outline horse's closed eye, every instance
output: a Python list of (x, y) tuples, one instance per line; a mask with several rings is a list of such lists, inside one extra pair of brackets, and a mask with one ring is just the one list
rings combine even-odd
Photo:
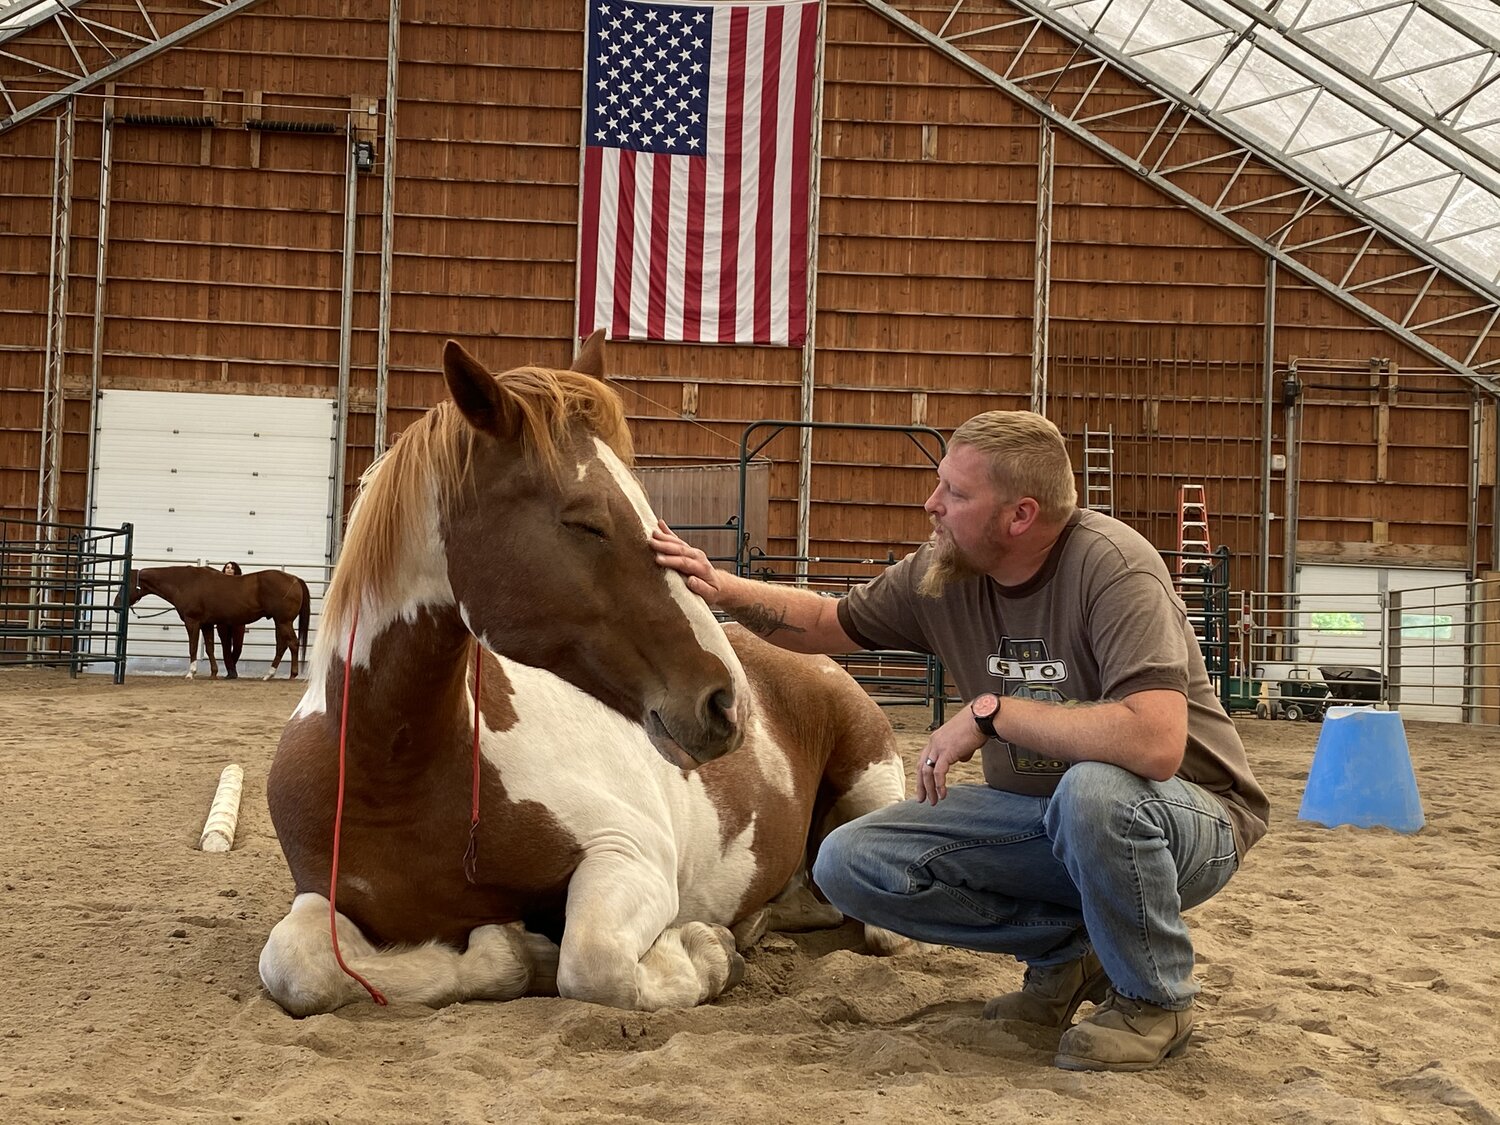
[(608, 539), (607, 533), (601, 528), (592, 524), (573, 521), (565, 522), (566, 527), (580, 534), (587, 535), (603, 541)]

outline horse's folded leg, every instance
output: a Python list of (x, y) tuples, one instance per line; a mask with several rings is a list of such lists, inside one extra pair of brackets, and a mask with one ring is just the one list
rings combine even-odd
[(620, 943), (618, 931), (590, 929), (587, 935), (579, 936), (574, 920), (570, 918), (558, 971), (558, 993), (565, 997), (626, 1009), (649, 1010), (691, 1007), (714, 999), (743, 979), (744, 960), (736, 950), (733, 935), (724, 927), (697, 921), (665, 930), (638, 959), (627, 944)]
[[(364, 988), (340, 969), (334, 957), (328, 922), (328, 900), (319, 894), (300, 894), (294, 899), (291, 911), (273, 928), (259, 958), (259, 975), (269, 995), (291, 1015), (299, 1017), (328, 1012), (368, 996)], [(352, 922), (340, 913), (338, 922), (340, 949), (346, 960), (367, 957), (375, 949)]]
[(940, 947), (913, 939), (887, 929), (866, 924), (864, 930), (866, 952), (879, 956), (891, 956), (911, 952), (929, 951)]
[(713, 1000), (739, 983), (744, 976), (745, 962), (735, 947), (735, 937), (722, 926), (700, 922), (690, 922), (677, 929), (666, 931), (641, 960), (637, 977), (641, 985), (641, 1007), (646, 1009), (689, 1006)]
[[(745, 962), (735, 947), (733, 935), (724, 927), (708, 923), (692, 922), (683, 926), (681, 931), (683, 946), (703, 974), (709, 992), (702, 999), (711, 999), (733, 988), (742, 981), (745, 971)], [(721, 984), (718, 975), (718, 967), (723, 962), (726, 971)]]
[[(340, 951), (347, 965), (366, 979), (391, 1002), (416, 1002), (438, 1007), (472, 998), (513, 999), (555, 977), (556, 947), (517, 924), (480, 927), (471, 933), (470, 948), (464, 952), (434, 941), (419, 946), (376, 949), (351, 921), (340, 913), (337, 920)], [(316, 894), (301, 894), (294, 901), (292, 911), (273, 929), (260, 958), (260, 976), (271, 996), (294, 1017), (327, 1012), (368, 997), (365, 987), (338, 967), (328, 929), (328, 899)]]
[(767, 933), (770, 914), (768, 908), (762, 907), (736, 924), (731, 928), (737, 950), (742, 952), (754, 946)]
[(767, 906), (769, 912), (768, 929), (780, 932), (802, 932), (811, 930), (835, 928), (843, 923), (844, 915), (834, 906), (818, 898), (813, 891), (804, 866)]
[(465, 998), (504, 1000), (524, 995), (556, 995), (559, 948), (545, 936), (532, 933), (519, 923), (478, 927), (470, 933), (468, 948), (462, 956), (459, 968), (460, 980)]

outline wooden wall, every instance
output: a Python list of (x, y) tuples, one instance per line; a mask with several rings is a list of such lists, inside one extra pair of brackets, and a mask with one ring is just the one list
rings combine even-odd
[[(103, 302), (102, 385), (330, 397), (337, 386), (345, 173), (349, 131), (376, 141), (377, 170), (358, 177), (347, 501), (373, 450), (387, 9), (375, 0), (270, 0), (118, 76), (113, 86), (78, 98), (67, 329), (63, 518), (84, 518), (101, 124), (113, 120), (113, 180)], [(1029, 404), (1040, 120), (854, 0), (831, 0), (827, 12), (814, 374), (816, 420), (930, 426), (946, 432), (976, 411)], [(490, 367), (564, 362), (573, 348), (583, 4), (472, 6), (449, 0), (405, 0), (402, 10), (389, 397), (392, 437), (443, 394), (438, 364), (443, 339), (456, 336)], [(1078, 143), (1058, 136), (1054, 178), (1049, 409), (1082, 460), (1084, 430), (1114, 428), (1117, 512), (1166, 547), (1175, 545), (1177, 485), (1206, 484), (1214, 539), (1235, 553), (1235, 586), (1251, 587), (1258, 548), (1266, 263), (1262, 257)], [(1419, 358), (1321, 293), (1282, 275), (1276, 304), (1275, 371), (1325, 365), (1304, 394), (1299, 527), (1304, 541), (1461, 549), (1467, 541), (1469, 396), (1452, 376), (1419, 378)], [(618, 343), (610, 346), (644, 466), (734, 461), (747, 422), (799, 417), (802, 355), (796, 350)], [(27, 517), (35, 510), (54, 144), (53, 121), (35, 119), (0, 138), (0, 512)], [(810, 553), (835, 559), (899, 557), (926, 535), (920, 504), (934, 479), (928, 455), (903, 435), (816, 433)], [(791, 552), (796, 530), (797, 436), (791, 429), (768, 441), (771, 551)], [(1360, 273), (1371, 278), (1411, 265), (1397, 249), (1378, 246)], [(1274, 554), (1281, 557), (1286, 495), (1279, 477), (1272, 494)], [(1479, 557), (1494, 559), (1486, 468)], [(1269, 196), (1278, 173), (1263, 169), (1238, 189)], [(1244, 215), (1258, 229), (1285, 221), (1274, 204)], [(1283, 454), (1287, 413), (1277, 402), (1275, 451)], [(163, 117), (212, 117), (212, 127), (162, 124)], [(1201, 130), (1192, 139), (1208, 154), (1225, 143)], [(1111, 127), (1124, 132), (1148, 127), (1126, 115)], [(1307, 229), (1338, 219), (1315, 211)]]

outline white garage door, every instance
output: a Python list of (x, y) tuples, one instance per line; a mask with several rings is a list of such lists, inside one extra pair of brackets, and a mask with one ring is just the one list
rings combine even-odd
[(1400, 593), (1401, 641), (1399, 669), (1386, 669), (1398, 686), (1400, 710), (1410, 718), (1441, 721), (1462, 721), (1465, 622), (1467, 618), (1467, 581), (1463, 571), (1342, 565), (1305, 565), (1298, 568), (1298, 662), (1307, 665), (1351, 665), (1381, 669), (1381, 647), (1388, 620), (1382, 605), (1391, 606), (1393, 593)]
[[(240, 563), (243, 570), (287, 569), (308, 581), (318, 608), (328, 561), (335, 430), (333, 401), (319, 399), (114, 390), (100, 394), (92, 525), (134, 524), (133, 553), (136, 566)], [(134, 671), (184, 671), (187, 637), (178, 617), (161, 600), (150, 596), (138, 604), (129, 624), (129, 668)], [(248, 674), (263, 672), (274, 652), (274, 633), (268, 620), (247, 630), (242, 670)]]

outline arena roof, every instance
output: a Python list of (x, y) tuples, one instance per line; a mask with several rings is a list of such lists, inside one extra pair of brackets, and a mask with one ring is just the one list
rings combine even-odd
[(1023, 8), (1045, 9), (1216, 122), (1294, 167), (1332, 195), (1404, 230), (1491, 292), (1500, 275), (1500, 7), (1490, 0), (1015, 0)]

